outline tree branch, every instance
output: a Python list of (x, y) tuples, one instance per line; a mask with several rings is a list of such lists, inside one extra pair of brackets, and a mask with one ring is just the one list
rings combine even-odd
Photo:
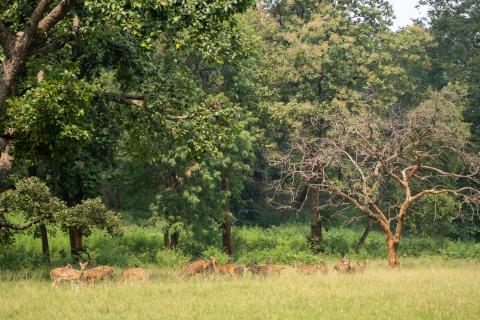
[(38, 29), (45, 33), (49, 31), (60, 21), (67, 15), (69, 11), (73, 8), (74, 0), (61, 0), (59, 4), (53, 8), (51, 12), (44, 18), (40, 22), (38, 25)]
[(45, 55), (49, 53), (62, 48), (70, 41), (74, 40), (78, 37), (78, 33), (80, 29), (80, 20), (77, 14), (74, 14), (72, 21), (71, 35), (68, 36), (64, 41), (55, 43), (47, 43), (42, 47), (36, 50), (35, 55), (38, 56)]
[(40, 217), (39, 217), (26, 224), (20, 225), (11, 223), (5, 220), (0, 220), (0, 228), (5, 228), (12, 229), (17, 231), (21, 231), (29, 228), (36, 224), (43, 222), (45, 220), (46, 216), (42, 216)]
[[(144, 107), (145, 103), (144, 98), (143, 96), (136, 96), (128, 95), (120, 94), (122, 95), (116, 94), (106, 94), (105, 96), (114, 101), (118, 103), (135, 106), (138, 107)], [(182, 121), (190, 119), (195, 117), (195, 115), (163, 115), (164, 118), (168, 120), (175, 121)]]
[(433, 171), (437, 173), (441, 176), (448, 177), (464, 179), (471, 180), (476, 182), (476, 179), (473, 178), (480, 173), (476, 172), (471, 173), (473, 174), (467, 175), (463, 175), (447, 172), (444, 171), (435, 167), (422, 165), (420, 168), (421, 169), (425, 169)]
[(27, 29), (27, 33), (31, 38), (34, 35), (39, 27), (39, 23), (40, 23), (48, 8), (51, 2), (51, 0), (41, 0), (38, 4), (36, 8), (34, 10), (29, 20), (28, 26)]

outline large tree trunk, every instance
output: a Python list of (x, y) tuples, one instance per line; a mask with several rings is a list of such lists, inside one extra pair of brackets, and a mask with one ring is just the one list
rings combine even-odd
[(388, 259), (388, 263), (391, 268), (395, 268), (399, 267), (400, 263), (398, 253), (398, 241), (397, 241), (392, 237), (387, 237), (387, 241), (388, 253), (387, 257)]
[(84, 251), (83, 244), (82, 234), (81, 231), (75, 228), (70, 228), (69, 230), (69, 234), (71, 249), (71, 255), (77, 258)]
[(49, 262), (50, 262), (49, 245), (47, 229), (45, 224), (40, 224), (39, 228), (40, 228), (41, 237), (42, 245), (42, 249), (43, 257), (44, 261)]
[(233, 254), (232, 235), (231, 229), (232, 225), (230, 221), (225, 221), (222, 223), (223, 233), (223, 246), (225, 250), (226, 253), (230, 256), (234, 255)]
[(356, 253), (357, 252), (363, 247), (368, 236), (373, 226), (374, 222), (375, 222), (373, 218), (369, 217), (367, 223), (367, 225), (361, 237), (358, 242), (356, 249)]
[(319, 211), (320, 203), (320, 194), (318, 189), (311, 189), (312, 198), (311, 213), (311, 228), (310, 243), (311, 249), (314, 253), (318, 253), (319, 249), (319, 246), (323, 239), (322, 229), (322, 225), (320, 219), (320, 209)]

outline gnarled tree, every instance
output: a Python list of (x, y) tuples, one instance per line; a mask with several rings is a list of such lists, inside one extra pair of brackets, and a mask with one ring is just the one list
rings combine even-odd
[(291, 141), (288, 152), (273, 154), (271, 160), (272, 164), (280, 170), (279, 180), (273, 181), (277, 197), (286, 192), (291, 194), (291, 199), (295, 199), (302, 182), (330, 193), (332, 204), (347, 204), (357, 209), (355, 218), (372, 218), (385, 234), (388, 251), (388, 262), (391, 267), (397, 267), (399, 263), (398, 248), (407, 216), (414, 213), (411, 209), (422, 197), (449, 194), (458, 198), (463, 204), (455, 215), (467, 215), (469, 208), (474, 214), (480, 200), (480, 192), (478, 188), (480, 180), (480, 155), (469, 152), (469, 124), (465, 123), (462, 118), (461, 93), (452, 85), (439, 92), (435, 93), (418, 107), (402, 114), (393, 114), (383, 117), (375, 115), (354, 115), (344, 110), (315, 119), (317, 126), (327, 128), (329, 133), (324, 137), (300, 135)]

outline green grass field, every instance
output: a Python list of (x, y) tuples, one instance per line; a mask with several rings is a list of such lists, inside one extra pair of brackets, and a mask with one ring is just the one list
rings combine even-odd
[(46, 275), (48, 271), (25, 274), (21, 272), (3, 272), (0, 284), (0, 319), (351, 319), (480, 319), (480, 262), (457, 260), (448, 261), (437, 259), (410, 258), (403, 260), (403, 267), (399, 271), (386, 270), (384, 261), (372, 261), (365, 274), (343, 275), (331, 271), (326, 275), (307, 276), (298, 274), (295, 270), (288, 268), (281, 277), (255, 278), (248, 276), (233, 281), (225, 276), (196, 277), (190, 280), (177, 280), (174, 271), (163, 269), (151, 269), (151, 277), (147, 283), (103, 283), (94, 288), (85, 286), (73, 291), (66, 282), (57, 290), (51, 288)]

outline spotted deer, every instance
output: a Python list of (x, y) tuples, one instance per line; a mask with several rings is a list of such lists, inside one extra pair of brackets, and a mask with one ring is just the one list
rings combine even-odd
[(82, 276), (83, 272), (88, 264), (88, 262), (85, 263), (79, 262), (80, 267), (80, 271), (75, 269), (68, 263), (65, 267), (55, 268), (50, 271), (50, 276), (53, 281), (52, 288), (58, 288), (59, 284), (64, 280), (70, 282), (72, 288), (77, 287)]
[(236, 276), (238, 276), (242, 277), (244, 274), (244, 267), (242, 266), (235, 266), (234, 273), (235, 271)]
[(193, 276), (199, 273), (203, 273), (207, 271), (209, 267), (210, 263), (209, 261), (201, 259), (199, 259), (189, 264), (183, 268), (180, 272), (178, 276), (178, 278), (185, 276)]
[(298, 271), (305, 274), (311, 274), (315, 273), (319, 271), (323, 273), (327, 273), (328, 269), (325, 263), (324, 262), (320, 262), (318, 263), (314, 263), (303, 265), (297, 264), (299, 263), (294, 263), (293, 265), (297, 270)]
[(344, 257), (343, 257), (339, 263), (335, 264), (334, 269), (335, 271), (343, 273), (347, 273), (354, 272), (354, 270), (353, 266), (351, 262), (348, 258)]
[(218, 264), (216, 263), (216, 259), (215, 257), (211, 257), (209, 267), (212, 272), (223, 274), (229, 274), (229, 276), (233, 279), (236, 275), (235, 270), (235, 266), (232, 262), (228, 262), (225, 264)]
[(357, 261), (357, 265), (354, 265), (352, 266), (353, 272), (358, 272), (363, 273), (365, 270), (367, 266), (368, 261), (363, 261), (362, 263), (358, 262)]
[(135, 268), (130, 268), (123, 271), (122, 275), (119, 280), (124, 282), (129, 279), (140, 280), (144, 282), (148, 281), (148, 274), (146, 270), (142, 268), (134, 267)]
[(112, 275), (114, 271), (112, 266), (108, 265), (104, 265), (93, 268), (84, 270), (80, 280), (90, 283), (94, 288), (96, 284), (96, 280), (102, 280), (109, 279)]
[(248, 269), (252, 274), (266, 276), (270, 274), (276, 274), (277, 276), (281, 276), (281, 271), (286, 268), (285, 267), (280, 265), (275, 265), (270, 260), (268, 264), (263, 266), (256, 263), (250, 264)]

